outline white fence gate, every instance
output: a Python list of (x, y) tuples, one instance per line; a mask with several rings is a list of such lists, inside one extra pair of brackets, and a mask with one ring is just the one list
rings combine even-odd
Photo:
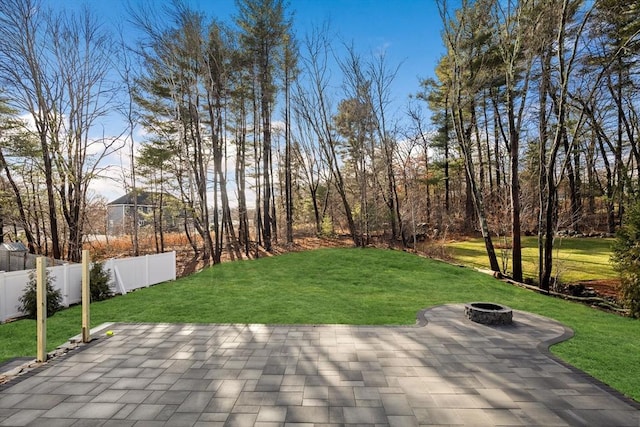
[[(111, 278), (110, 285), (114, 293), (125, 294), (133, 290), (167, 281), (176, 279), (176, 252), (170, 252), (161, 254), (119, 259), (110, 259), (104, 263), (104, 268), (109, 271)], [(19, 317), (25, 314), (19, 310), (19, 299), (29, 281), (30, 270), (25, 271), (0, 272), (0, 324), (8, 319)], [(52, 286), (62, 292), (62, 305), (66, 307), (81, 302), (82, 264), (66, 264), (61, 266), (48, 267), (49, 274), (53, 281)]]

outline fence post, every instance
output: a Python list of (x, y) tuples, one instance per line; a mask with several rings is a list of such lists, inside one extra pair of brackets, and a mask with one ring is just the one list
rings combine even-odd
[(45, 257), (38, 257), (36, 260), (36, 289), (37, 311), (37, 362), (45, 362), (47, 358), (46, 347), (46, 339), (47, 299), (47, 294), (46, 271), (47, 262)]
[(172, 274), (172, 280), (176, 280), (177, 273), (176, 270), (177, 270), (176, 263), (176, 251), (172, 251), (172, 269), (173, 267)]
[(0, 271), (0, 323), (4, 323), (6, 319), (7, 313), (7, 304), (8, 306), (7, 297), (6, 286), (5, 273)]
[[(69, 307), (69, 277), (68, 273), (69, 265), (68, 263), (64, 263), (62, 268), (63, 272), (63, 287), (62, 285), (63, 293), (63, 300), (62, 302), (64, 307)], [(55, 266), (56, 265), (55, 260), (54, 259), (53, 265)]]
[(145, 255), (144, 262), (145, 267), (144, 268), (145, 275), (144, 278), (145, 287), (149, 287), (150, 285), (150, 281), (149, 276), (150, 278), (149, 265), (149, 255)]
[(90, 259), (89, 250), (83, 250), (82, 255), (82, 340), (85, 344), (91, 340), (90, 331)]
[(113, 258), (111, 258), (105, 261), (104, 262), (104, 270), (108, 272), (109, 276), (109, 285), (110, 287), (114, 292), (117, 291), (117, 284), (114, 270), (113, 269)]

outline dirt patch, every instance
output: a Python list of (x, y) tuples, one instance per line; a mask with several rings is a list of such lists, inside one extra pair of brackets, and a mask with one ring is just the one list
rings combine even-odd
[[(277, 243), (272, 245), (272, 252), (267, 252), (261, 247), (253, 244), (248, 255), (243, 251), (240, 254), (240, 258), (225, 250), (222, 255), (221, 262), (227, 262), (234, 261), (239, 259), (243, 260), (269, 257), (290, 252), (297, 252), (325, 248), (340, 248), (353, 247), (353, 242), (350, 238), (346, 237), (326, 238), (322, 237), (303, 237), (296, 238), (294, 244), (283, 244)], [(211, 264), (202, 260), (201, 255), (195, 256), (191, 247), (184, 248), (174, 248), (176, 252), (177, 277), (182, 277), (187, 276), (203, 269)]]
[(618, 288), (620, 281), (619, 279), (600, 279), (596, 280), (592, 280), (582, 281), (575, 283), (575, 285), (581, 284), (587, 288), (592, 288), (599, 296), (604, 297), (610, 297), (616, 299), (618, 298)]

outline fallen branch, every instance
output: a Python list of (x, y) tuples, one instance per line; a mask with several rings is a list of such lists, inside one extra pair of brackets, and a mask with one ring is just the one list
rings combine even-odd
[(573, 301), (600, 306), (624, 315), (628, 314), (630, 310), (621, 308), (620, 307), (601, 297), (582, 297), (569, 295), (553, 291), (544, 291), (537, 287), (516, 281), (508, 277), (504, 277), (501, 273), (486, 269), (475, 268), (476, 271), (490, 275), (506, 283), (536, 292), (568, 300)]

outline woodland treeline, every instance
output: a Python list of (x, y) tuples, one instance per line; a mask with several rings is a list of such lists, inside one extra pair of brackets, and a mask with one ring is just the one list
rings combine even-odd
[[(398, 112), (397, 101), (407, 95), (391, 91), (400, 64), (390, 64), (383, 54), (363, 55), (357, 46), (339, 40), (329, 25), (321, 23), (302, 34), (294, 33), (292, 12), (283, 0), (237, 0), (234, 20), (225, 23), (178, 2), (165, 9), (140, 7), (130, 11), (129, 19), (138, 36), (135, 41), (116, 35), (87, 10), (76, 13), (48, 10), (37, 0), (4, 0), (0, 5), (0, 80), (2, 84), (2, 145), (0, 149), (0, 226), (20, 233), (32, 251), (77, 261), (86, 234), (101, 233), (101, 201), (89, 193), (90, 182), (105, 173), (106, 159), (118, 154), (125, 165), (117, 178), (125, 191), (147, 191), (157, 195), (159, 207), (152, 214), (158, 251), (164, 250), (162, 216), (167, 204), (182, 217), (182, 226), (197, 255), (216, 264), (226, 250), (235, 258), (249, 257), (258, 247), (269, 252), (276, 243), (290, 244), (305, 229), (318, 234), (347, 233), (358, 247), (380, 240), (405, 247), (414, 244), (417, 238), (437, 239), (449, 233), (483, 234), (491, 270), (500, 271), (493, 240), (508, 237), (512, 256), (509, 274), (521, 281), (520, 235), (538, 234), (540, 259), (538, 279), (541, 289), (550, 289), (554, 238), (559, 230), (613, 232), (621, 224), (625, 207), (637, 199), (640, 163), (638, 107), (640, 7), (637, 2), (556, 0), (484, 0), (437, 3), (444, 26), (441, 36), (445, 51), (432, 78), (416, 82), (416, 91)], [(122, 129), (120, 135), (95, 135), (117, 112)], [(134, 253), (138, 253), (138, 211), (134, 208), (130, 231)]]

